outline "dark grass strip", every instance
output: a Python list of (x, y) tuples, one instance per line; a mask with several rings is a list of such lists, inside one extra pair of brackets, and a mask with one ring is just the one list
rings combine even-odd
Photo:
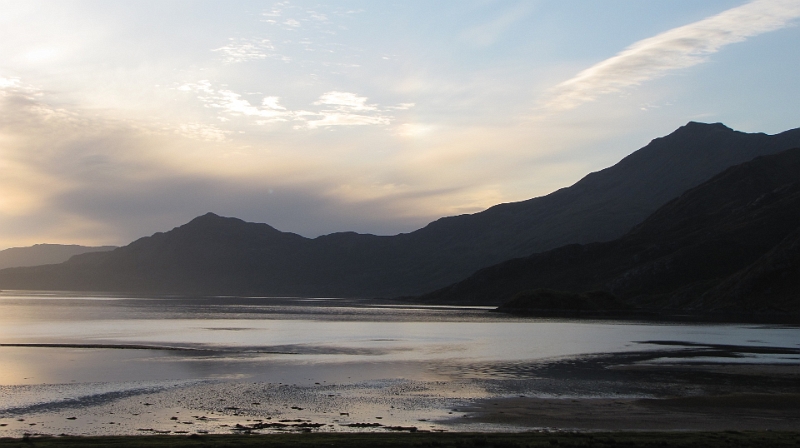
[(295, 434), (244, 435), (139, 436), (73, 437), (29, 437), (13, 439), (6, 438), (0, 439), (0, 448), (57, 447), (109, 447), (113, 448), (142, 447), (206, 447), (210, 448), (239, 447), (311, 448), (326, 447), (358, 448), (367, 447), (391, 448), (410, 447), (469, 448), (578, 447), (646, 447), (650, 448), (677, 447), (685, 448), (748, 447), (800, 447), (800, 432), (750, 432), (727, 431), (723, 432), (664, 432), (548, 433), (544, 432), (522, 433), (459, 433), (343, 434), (319, 433)]

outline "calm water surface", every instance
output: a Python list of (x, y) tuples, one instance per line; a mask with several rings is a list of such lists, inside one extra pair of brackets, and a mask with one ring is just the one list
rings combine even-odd
[[(520, 319), (492, 313), (486, 308), (384, 306), (334, 299), (295, 300), (260, 298), (174, 299), (143, 299), (120, 297), (90, 297), (0, 292), (0, 344), (65, 345), (61, 347), (0, 347), (0, 385), (86, 381), (177, 379), (198, 379), (213, 377), (269, 376), (269, 366), (298, 364), (302, 366), (362, 363), (460, 363), (526, 361), (590, 354), (666, 348), (663, 344), (653, 345), (645, 341), (668, 341), (751, 346), (800, 347), (800, 331), (795, 327), (760, 325), (699, 325)], [(770, 361), (797, 360), (789, 355), (771, 357)], [(119, 349), (128, 345), (139, 349)]]
[[(330, 299), (221, 298), (205, 299), (110, 297), (0, 292), (0, 400), (0, 414), (51, 408), (59, 402), (161, 390), (214, 381), (304, 385), (347, 384), (387, 381), (454, 381), (453, 375), (474, 378), (496, 374), (490, 366), (544, 362), (555, 359), (632, 351), (675, 349), (662, 341), (685, 343), (800, 348), (800, 331), (797, 327), (762, 325), (695, 325), (523, 319), (500, 315), (483, 308), (431, 307), (366, 304), (362, 302)], [(798, 355), (744, 355), (724, 362), (799, 363)], [(703, 362), (720, 361), (711, 357)]]

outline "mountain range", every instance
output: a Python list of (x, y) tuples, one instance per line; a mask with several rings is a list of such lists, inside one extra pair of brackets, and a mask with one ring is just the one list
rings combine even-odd
[[(659, 209), (621, 238), (610, 242), (570, 245), (512, 260), (480, 270), (465, 280), (421, 297), (422, 301), (440, 303), (501, 304), (512, 302), (505, 307), (518, 308), (524, 302), (530, 312), (550, 310), (561, 305), (551, 303), (549, 296), (559, 293), (598, 294), (607, 302), (611, 296), (632, 307), (659, 312), (707, 312), (741, 314), (800, 314), (800, 147), (772, 155), (763, 156), (728, 169), (704, 183), (687, 191)], [(564, 296), (565, 300), (581, 300), (573, 294)]]
[(450, 285), (487, 266), (566, 245), (610, 241), (624, 235), (667, 202), (731, 166), (800, 145), (800, 128), (774, 135), (742, 133), (720, 124), (688, 123), (667, 136), (655, 140), (611, 167), (588, 175), (574, 185), (539, 198), (494, 206), (480, 213), (443, 218), (413, 232), (391, 236), (379, 236), (343, 232), (310, 239), (261, 224), (206, 214), (170, 231), (155, 234), (109, 252), (78, 255), (59, 265), (0, 270), (0, 289), (84, 290), (151, 293), (342, 297), (390, 297), (421, 294)]
[(12, 267), (21, 267), (63, 263), (73, 256), (85, 253), (94, 252), (101, 252), (113, 250), (117, 246), (103, 246), (91, 247), (76, 245), (46, 244), (35, 244), (37, 245), (26, 247), (16, 247), (10, 248), (0, 251), (0, 269)]

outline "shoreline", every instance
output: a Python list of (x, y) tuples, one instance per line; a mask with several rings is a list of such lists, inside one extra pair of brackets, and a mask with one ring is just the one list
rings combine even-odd
[(800, 324), (800, 316), (796, 315), (741, 313), (721, 313), (705, 312), (693, 314), (665, 313), (642, 310), (620, 311), (600, 311), (596, 310), (588, 311), (537, 309), (532, 310), (504, 309), (497, 308), (489, 312), (524, 318), (557, 318), (581, 320), (604, 320), (631, 321), (649, 323), (686, 323), (709, 324), (770, 324), (795, 326)]
[(656, 323), (733, 324), (769, 324), (793, 326), (800, 326), (800, 315), (795, 314), (765, 313), (744, 313), (699, 311), (689, 312), (671, 311), (661, 312), (644, 309), (620, 310), (528, 309), (511, 308), (502, 309), (503, 304), (437, 302), (433, 301), (417, 301), (416, 296), (386, 297), (342, 297), (322, 298), (310, 296), (263, 296), (255, 295), (233, 296), (214, 294), (186, 294), (86, 291), (15, 290), (0, 290), (0, 297), (19, 295), (14, 299), (50, 299), (60, 295), (69, 300), (159, 301), (164, 303), (179, 304), (186, 301), (200, 302), (217, 305), (255, 304), (266, 305), (320, 306), (362, 308), (380, 307), (393, 308), (431, 308), (476, 311), (483, 311), (489, 315), (536, 319), (562, 319), (582, 321), (610, 321)]

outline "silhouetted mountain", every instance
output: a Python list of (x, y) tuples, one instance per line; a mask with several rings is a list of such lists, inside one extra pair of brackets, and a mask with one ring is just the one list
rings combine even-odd
[(659, 138), (609, 168), (586, 176), (574, 185), (540, 198), (515, 203), (501, 204), (480, 213), (439, 219), (416, 231), (389, 237), (348, 233), (337, 233), (310, 239), (277, 230), (265, 224), (255, 224), (208, 214), (180, 227), (142, 239), (108, 254), (84, 255), (57, 267), (21, 269), (0, 272), (0, 288), (90, 290), (173, 293), (286, 295), (291, 296), (392, 296), (418, 294), (453, 283), (487, 265), (568, 244), (610, 240), (621, 236), (670, 199), (732, 165), (800, 145), (800, 128), (775, 135), (740, 133), (719, 124), (689, 123), (666, 137)]
[(0, 251), (0, 269), (12, 267), (21, 267), (63, 263), (73, 256), (78, 255), (83, 253), (109, 251), (115, 249), (115, 246), (105, 246), (91, 247), (76, 245), (44, 244), (39, 244), (29, 247), (16, 247), (7, 249)]
[(549, 315), (579, 317), (602, 316), (611, 313), (615, 316), (632, 312), (635, 308), (612, 294), (602, 291), (593, 291), (582, 293), (576, 293), (543, 289), (520, 291), (498, 307), (497, 311), (526, 315), (531, 314), (541, 317)]
[(647, 310), (718, 311), (739, 313), (784, 312), (800, 313), (800, 155), (800, 148), (761, 157), (729, 169), (666, 204), (626, 235), (615, 241), (582, 245), (570, 245), (502, 263), (479, 271), (463, 281), (421, 297), (423, 301), (442, 303), (477, 304), (502, 304), (522, 291), (545, 289), (575, 293), (604, 291)]
[(696, 308), (716, 311), (733, 312), (740, 310), (751, 310), (757, 312), (784, 312), (800, 314), (800, 228), (788, 236), (775, 247), (752, 264), (739, 272), (729, 277), (704, 295), (692, 305)]

